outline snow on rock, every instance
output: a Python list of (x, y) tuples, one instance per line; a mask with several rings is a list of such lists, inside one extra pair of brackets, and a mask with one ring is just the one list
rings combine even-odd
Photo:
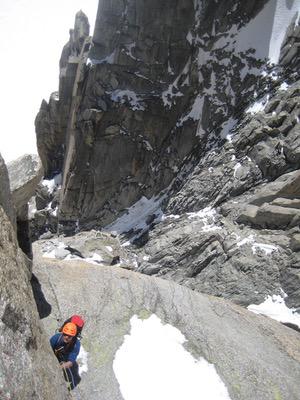
[(271, 38), (270, 37), (269, 53), (268, 55), (271, 63), (277, 64), (279, 59), (280, 53), (280, 49), (285, 36), (287, 30), (293, 19), (296, 15), (299, 19), (300, 9), (300, 0), (287, 1), (277, 0), (276, 8), (273, 23)]
[(61, 186), (62, 182), (62, 176), (63, 175), (59, 174), (55, 176), (54, 177), (54, 178), (50, 180), (46, 180), (46, 179), (41, 182), (42, 185), (46, 187), (47, 187), (49, 193), (52, 194), (55, 188), (59, 188)]
[(137, 95), (134, 91), (130, 90), (119, 90), (119, 89), (110, 93), (112, 101), (119, 103), (124, 104), (127, 102), (129, 103), (132, 110), (145, 110), (144, 103), (143, 105), (141, 97)]
[(247, 307), (247, 309), (257, 314), (262, 314), (267, 316), (280, 322), (287, 323), (291, 323), (297, 325), (300, 329), (300, 314), (296, 312), (296, 310), (292, 308), (290, 310), (285, 304), (284, 297), (288, 296), (284, 292), (282, 296), (278, 295), (267, 296), (264, 302), (258, 305), (252, 304)]
[(278, 251), (278, 249), (276, 246), (268, 244), (260, 243), (254, 243), (252, 246), (252, 250), (253, 254), (257, 254), (258, 249), (259, 250), (263, 251), (266, 255), (268, 255), (274, 252), (274, 251)]
[[(169, 108), (172, 106), (173, 98), (183, 96), (183, 94), (178, 88), (179, 79), (184, 75), (188, 75), (189, 69), (191, 63), (191, 59), (189, 56), (189, 58), (183, 69), (179, 75), (176, 78), (173, 83), (169, 85), (167, 90), (165, 90), (162, 94), (162, 99), (165, 107)], [(171, 74), (171, 70), (169, 66), (169, 70)]]
[(279, 90), (283, 91), (286, 91), (289, 87), (289, 85), (285, 82), (284, 82), (280, 85)]
[(131, 333), (125, 336), (123, 344), (116, 353), (113, 365), (115, 375), (120, 385), (120, 389), (124, 400), (163, 400), (167, 399), (178, 400), (186, 399), (195, 400), (202, 398), (206, 400), (230, 400), (228, 390), (216, 371), (215, 367), (203, 358), (196, 359), (182, 346), (186, 341), (185, 336), (176, 328), (169, 324), (164, 325), (154, 313), (150, 318), (143, 320), (134, 315), (131, 319)]
[(96, 59), (87, 58), (87, 60), (86, 64), (89, 65), (93, 65), (106, 63), (109, 64), (113, 64), (115, 59), (115, 49), (111, 54), (100, 60)]
[[(269, 255), (273, 253), (274, 252), (278, 252), (279, 250), (277, 246), (272, 245), (264, 243), (260, 243), (255, 241), (255, 236), (251, 234), (247, 237), (239, 241), (236, 245), (239, 247), (249, 244), (251, 245), (251, 247), (253, 254), (256, 254), (260, 252), (264, 252), (266, 254), (264, 255)], [(237, 237), (238, 241), (241, 237)]]
[(155, 214), (156, 215), (156, 219), (161, 220), (163, 214), (160, 205), (164, 199), (164, 196), (160, 197), (160, 196), (153, 197), (150, 199), (145, 198), (147, 197), (142, 196), (140, 200), (138, 201), (127, 210), (127, 212), (111, 224), (106, 226), (104, 230), (110, 232), (115, 232), (119, 234), (128, 232), (132, 230), (137, 232), (138, 237), (149, 228), (146, 221), (148, 216)]
[(259, 14), (244, 27), (239, 31), (236, 37), (236, 51), (243, 52), (250, 48), (254, 48), (256, 57), (262, 59), (269, 59), (271, 63), (277, 64), (279, 59), (280, 52), (280, 48), (283, 42), (288, 27), (299, 10), (300, 12), (300, 0), (289, 1), (277, 0), (273, 0), (268, 2)]
[(52, 245), (50, 249), (49, 250), (48, 246), (46, 247), (44, 252), (43, 253), (43, 257), (48, 258), (57, 258), (57, 253), (58, 249), (63, 249), (67, 246), (62, 242), (59, 242), (57, 246), (54, 249)]
[(242, 167), (241, 163), (238, 162), (234, 167), (234, 176), (236, 179), (236, 176), (238, 169)]
[(224, 122), (222, 126), (221, 138), (225, 139), (229, 142), (233, 141), (232, 140), (232, 136), (231, 132), (233, 128), (234, 128), (237, 123), (237, 120), (231, 117), (228, 121)]
[(246, 109), (246, 113), (250, 113), (251, 115), (264, 111), (265, 108), (269, 100), (270, 95), (268, 94), (262, 98), (254, 103), (248, 108)]
[(78, 356), (77, 359), (78, 364), (79, 368), (79, 375), (83, 374), (81, 373), (86, 373), (88, 370), (88, 354), (83, 347), (82, 342), (81, 344), (80, 351)]
[(210, 207), (207, 207), (197, 212), (195, 212), (187, 213), (189, 219), (195, 219), (193, 218), (201, 219), (201, 220), (204, 225), (201, 230), (205, 232), (219, 230), (222, 228), (215, 225), (215, 221), (216, 211)]
[[(179, 127), (183, 125), (184, 123), (185, 122), (190, 119), (194, 121), (198, 121), (200, 119), (202, 112), (204, 101), (204, 97), (200, 95), (198, 95), (195, 100), (189, 113), (182, 117), (180, 119), (177, 123), (176, 126)], [(197, 131), (197, 136), (199, 136), (198, 132)]]

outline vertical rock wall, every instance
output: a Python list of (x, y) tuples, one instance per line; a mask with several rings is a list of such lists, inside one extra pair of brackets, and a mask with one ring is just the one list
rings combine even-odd
[(76, 121), (67, 145), (68, 155), (64, 170), (64, 180), (60, 209), (60, 224), (71, 224), (81, 227), (102, 226), (113, 220), (120, 211), (131, 205), (143, 195), (151, 197), (167, 186), (177, 174), (186, 157), (194, 150), (200, 158), (205, 151), (208, 143), (218, 138), (224, 124), (233, 115), (239, 112), (255, 88), (256, 77), (253, 71), (263, 64), (255, 57), (251, 49), (240, 49), (236, 43), (239, 30), (261, 10), (265, 2), (239, 4), (228, 2), (212, 6), (211, 2), (186, 0), (160, 2), (134, 1), (117, 1), (100, 1), (92, 49), (89, 55), (89, 68), (83, 88), (79, 106), (76, 110)]
[(15, 231), (7, 213), (13, 216), (7, 172), (2, 161), (0, 179), (1, 194), (0, 213), (0, 337), (0, 398), (4, 400), (19, 400), (32, 399), (49, 400), (54, 398), (60, 400), (67, 399), (67, 393), (60, 369), (50, 347), (48, 339), (42, 331), (30, 283), (31, 274), (26, 264), (25, 257), (18, 245)]
[(38, 114), (35, 121), (38, 151), (45, 171), (45, 178), (51, 178), (62, 170), (65, 153), (66, 138), (70, 112), (73, 96), (73, 92), (74, 84), (79, 64), (81, 60), (81, 52), (84, 46), (86, 40), (89, 36), (89, 26), (88, 19), (81, 10), (76, 15), (74, 29), (70, 29), (70, 38), (68, 43), (64, 46), (59, 64), (60, 71), (59, 82), (59, 91), (51, 94), (49, 103), (43, 100)]

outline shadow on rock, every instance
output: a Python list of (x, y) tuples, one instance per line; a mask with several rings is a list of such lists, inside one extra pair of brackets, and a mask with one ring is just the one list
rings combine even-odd
[(45, 318), (50, 315), (52, 307), (51, 306), (47, 301), (43, 293), (41, 285), (37, 277), (33, 274), (32, 273), (31, 284), (32, 288), (34, 297), (37, 307), (39, 315), (41, 319)]

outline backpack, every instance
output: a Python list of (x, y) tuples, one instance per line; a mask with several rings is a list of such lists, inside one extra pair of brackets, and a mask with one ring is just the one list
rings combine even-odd
[(75, 337), (79, 339), (81, 338), (81, 333), (85, 323), (82, 317), (78, 315), (74, 315), (72, 316), (66, 320), (64, 322), (60, 328), (57, 330), (61, 333), (65, 324), (70, 322), (74, 323), (77, 327), (77, 333)]

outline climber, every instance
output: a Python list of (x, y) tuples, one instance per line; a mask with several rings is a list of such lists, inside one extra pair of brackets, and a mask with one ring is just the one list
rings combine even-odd
[(78, 315), (72, 315), (71, 317), (64, 321), (64, 322), (60, 328), (57, 330), (60, 332), (62, 332), (63, 328), (67, 322), (68, 323), (71, 322), (75, 324), (77, 328), (77, 332), (76, 336), (77, 338), (81, 338), (81, 333), (84, 325), (84, 321), (82, 317)]
[(80, 342), (77, 337), (77, 327), (75, 323), (71, 322), (67, 322), (63, 327), (61, 333), (57, 333), (51, 337), (50, 342), (52, 348), (60, 364), (63, 369), (65, 379), (69, 384), (69, 389), (72, 390), (80, 381), (80, 377), (78, 371), (78, 365), (76, 361), (78, 355), (80, 350)]

